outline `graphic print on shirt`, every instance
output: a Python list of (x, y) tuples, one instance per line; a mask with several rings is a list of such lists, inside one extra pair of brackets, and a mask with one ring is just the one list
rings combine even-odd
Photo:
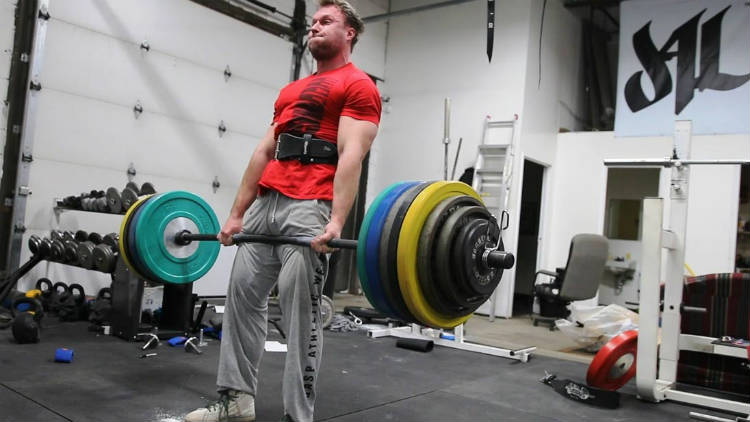
[(286, 130), (291, 133), (304, 134), (308, 133), (313, 134), (317, 133), (320, 128), (320, 124), (324, 116), (325, 104), (334, 83), (333, 78), (318, 78), (311, 81), (305, 89), (300, 93), (299, 98), (294, 107), (294, 113)]

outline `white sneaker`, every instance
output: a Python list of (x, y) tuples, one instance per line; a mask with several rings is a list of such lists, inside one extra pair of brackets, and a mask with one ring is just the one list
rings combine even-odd
[(222, 421), (233, 422), (251, 422), (255, 421), (254, 396), (243, 392), (229, 390), (221, 393), (220, 399), (216, 402), (211, 404), (205, 408), (198, 409), (186, 415), (184, 419), (185, 422), (218, 422)]

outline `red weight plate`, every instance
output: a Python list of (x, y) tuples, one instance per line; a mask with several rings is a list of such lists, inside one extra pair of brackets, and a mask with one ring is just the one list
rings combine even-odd
[(587, 382), (590, 386), (612, 391), (619, 389), (631, 379), (636, 373), (637, 339), (638, 333), (636, 330), (630, 330), (616, 336), (601, 348), (596, 355), (590, 365), (587, 372)]

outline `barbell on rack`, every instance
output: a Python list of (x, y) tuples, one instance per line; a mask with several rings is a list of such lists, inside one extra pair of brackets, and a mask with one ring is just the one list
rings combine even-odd
[[(452, 328), (465, 322), (477, 308), (489, 298), (501, 280), (503, 271), (514, 266), (514, 255), (504, 251), (498, 223), (481, 201), (481, 196), (463, 182), (401, 182), (391, 185), (374, 200), (367, 212), (357, 240), (335, 239), (328, 243), (329, 247), (356, 250), (358, 271), (363, 291), (372, 305), (379, 311), (394, 318), (437, 328)], [(130, 270), (141, 278), (157, 282), (182, 284), (195, 281), (207, 273), (217, 258), (220, 247), (216, 234), (220, 229), (219, 221), (210, 206), (197, 195), (182, 190), (141, 196), (127, 211), (121, 225), (118, 243), (121, 257)], [(232, 236), (235, 244), (249, 243), (282, 244), (309, 246), (314, 238), (241, 233)]]

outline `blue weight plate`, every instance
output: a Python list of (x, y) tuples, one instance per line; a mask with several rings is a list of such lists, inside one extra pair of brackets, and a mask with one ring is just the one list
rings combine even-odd
[(373, 201), (366, 214), (361, 225), (358, 237), (357, 256), (357, 269), (361, 287), (365, 295), (372, 306), (380, 312), (387, 315), (391, 313), (380, 290), (379, 285), (374, 292), (372, 284), (367, 273), (367, 254), (366, 254), (368, 234), (370, 228), (374, 217), (381, 203), (388, 193), (401, 183), (394, 183), (381, 192)]
[(395, 200), (405, 191), (409, 188), (417, 184), (417, 182), (399, 182), (390, 186), (384, 193), (385, 194), (377, 207), (373, 207), (372, 219), (367, 232), (364, 251), (365, 267), (368, 281), (372, 294), (380, 308), (380, 311), (394, 318), (402, 318), (394, 309), (389, 300), (383, 287), (379, 266), (379, 259), (380, 239), (386, 217)]
[(416, 183), (405, 189), (393, 199), (384, 219), (383, 227), (380, 233), (380, 243), (377, 251), (381, 285), (388, 301), (398, 318), (404, 321), (414, 323), (421, 323), (409, 310), (403, 298), (398, 279), (396, 256), (399, 236), (403, 219), (411, 204), (420, 192), (433, 182)]
[(196, 195), (185, 191), (174, 191), (162, 194), (148, 201), (138, 212), (134, 240), (138, 256), (142, 261), (144, 267), (149, 269), (158, 279), (167, 283), (183, 284), (193, 282), (207, 273), (218, 257), (220, 245), (217, 241), (196, 241), (184, 246), (177, 245), (174, 241), (175, 235), (183, 230), (187, 230), (193, 233), (214, 234), (220, 230), (220, 224), (212, 208), (202, 199)]

